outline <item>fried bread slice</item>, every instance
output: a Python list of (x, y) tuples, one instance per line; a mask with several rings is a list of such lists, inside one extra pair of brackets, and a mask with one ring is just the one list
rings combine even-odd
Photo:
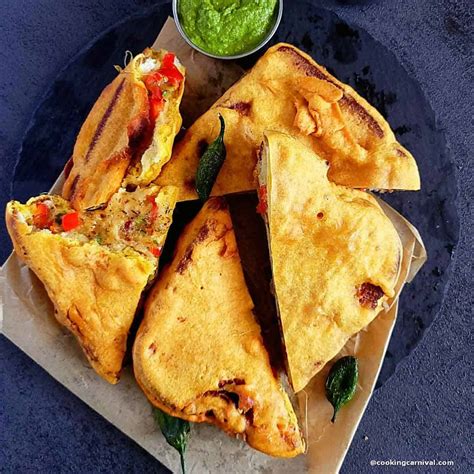
[(272, 370), (259, 327), (252, 312), (253, 304), (246, 287), (230, 215), (223, 198), (213, 198), (207, 202), (197, 216), (184, 231), (179, 240), (173, 261), (162, 273), (147, 299), (145, 306), (145, 316), (137, 335), (133, 350), (134, 371), (137, 381), (152, 404), (171, 415), (195, 422), (206, 422), (216, 425), (231, 435), (240, 435), (254, 448), (273, 456), (292, 457), (302, 452), (304, 447), (295, 414), (288, 398)]
[(153, 186), (131, 192), (121, 191), (114, 195), (108, 207), (102, 209), (78, 212), (71, 208), (70, 204), (59, 196), (44, 195), (30, 199), (25, 205), (12, 200), (7, 206), (6, 222), (16, 253), (40, 279), (54, 305), (56, 319), (74, 334), (94, 370), (110, 383), (118, 383), (126, 346), (128, 333), (144, 288), (154, 277), (158, 263), (158, 258), (171, 222), (177, 189), (171, 187)]
[(222, 97), (187, 130), (181, 141), (176, 144), (171, 160), (164, 168), (156, 182), (161, 185), (172, 184), (180, 188), (179, 201), (195, 199), (194, 178), (203, 147), (212, 141), (219, 131), (219, 113), (224, 117), (226, 125), (225, 143), (227, 152), (227, 158), (212, 191), (212, 195), (220, 195), (256, 189), (256, 184), (253, 173), (257, 159), (257, 154), (265, 130), (278, 130), (298, 138), (329, 163), (328, 177), (332, 182), (354, 188), (389, 190), (397, 189), (416, 190), (421, 186), (416, 160), (396, 139), (387, 122), (380, 113), (349, 86), (340, 82), (309, 56), (290, 44), (280, 43), (268, 49), (249, 72), (224, 93)]
[(349, 338), (367, 326), (384, 308), (394, 293), (399, 271), (402, 248), (398, 233), (375, 199), (366, 192), (337, 185), (328, 181), (328, 164), (295, 138), (278, 132), (266, 132), (258, 167), (259, 191), (260, 202), (258, 210), (263, 214), (267, 227), (274, 286), (290, 378), (295, 392), (302, 390), (316, 373), (341, 350)]
[(103, 91), (91, 110), (80, 130), (74, 148), (62, 194), (64, 198), (71, 201), (73, 207), (78, 210), (107, 203), (120, 186), (146, 186), (157, 177), (162, 167), (170, 158), (174, 139), (182, 124), (179, 108), (184, 89), (184, 68), (173, 54), (163, 50), (146, 49), (143, 53), (134, 57), (126, 67)]

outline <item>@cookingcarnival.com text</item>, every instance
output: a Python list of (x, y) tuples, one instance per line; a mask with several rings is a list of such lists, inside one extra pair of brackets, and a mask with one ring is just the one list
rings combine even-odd
[(399, 467), (436, 466), (454, 466), (454, 461), (450, 460), (435, 460), (431, 459), (417, 460), (403, 460), (387, 459), (385, 460), (370, 460), (370, 466), (384, 467), (388, 467), (395, 466)]

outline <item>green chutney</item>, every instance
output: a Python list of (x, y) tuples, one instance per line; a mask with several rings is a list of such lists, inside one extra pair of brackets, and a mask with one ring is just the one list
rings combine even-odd
[(178, 0), (178, 13), (180, 22), (187, 36), (196, 46), (209, 53), (221, 56), (229, 56), (241, 54), (251, 50), (263, 41), (274, 24), (277, 13), (277, 0)]

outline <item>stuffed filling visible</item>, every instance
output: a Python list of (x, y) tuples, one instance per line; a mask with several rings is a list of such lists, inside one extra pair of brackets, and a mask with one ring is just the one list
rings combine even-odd
[(147, 53), (136, 58), (136, 72), (140, 81), (144, 84), (148, 95), (148, 117), (142, 130), (138, 135), (138, 143), (135, 144), (130, 167), (124, 183), (132, 187), (142, 181), (148, 182), (150, 177), (156, 173), (154, 167), (161, 167), (169, 158), (170, 150), (167, 142), (172, 134), (172, 140), (175, 133), (168, 129), (179, 113), (177, 108), (182, 90), (182, 83), (184, 79), (184, 68), (173, 53), (163, 51)]
[(31, 199), (26, 205), (17, 207), (17, 217), (31, 227), (33, 232), (48, 232), (84, 243), (93, 241), (100, 245), (104, 245), (115, 251), (123, 251), (127, 249), (132, 249), (148, 258), (156, 260), (161, 254), (168, 229), (171, 224), (176, 195), (176, 189), (172, 187), (164, 187), (152, 186), (148, 188), (138, 188), (132, 192), (121, 190), (113, 196), (107, 207), (103, 208), (90, 208), (79, 212), (72, 209), (67, 201), (57, 196), (46, 195)]

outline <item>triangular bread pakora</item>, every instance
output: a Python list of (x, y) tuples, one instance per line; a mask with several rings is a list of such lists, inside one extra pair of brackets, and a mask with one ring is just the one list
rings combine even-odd
[(184, 78), (185, 70), (173, 53), (163, 50), (154, 50), (148, 47), (144, 52), (133, 57), (129, 63), (103, 91), (93, 106), (77, 137), (71, 160), (67, 166), (66, 179), (62, 194), (78, 210), (107, 203), (120, 186), (146, 186), (157, 177), (162, 167), (170, 158), (174, 139), (182, 124), (179, 108), (184, 89)]
[(30, 199), (25, 205), (12, 200), (7, 206), (6, 223), (17, 254), (33, 271), (43, 283), (54, 305), (56, 319), (74, 334), (95, 371), (111, 384), (118, 382), (126, 347), (127, 337), (143, 290), (155, 274), (159, 255), (169, 228), (176, 199), (176, 188), (152, 186), (132, 192), (121, 191), (113, 196), (108, 206), (102, 210), (75, 212), (67, 201), (58, 196), (44, 195)]
[(180, 188), (178, 201), (195, 199), (194, 178), (203, 148), (215, 138), (219, 130), (218, 113), (224, 117), (226, 125), (225, 143), (227, 152), (226, 160), (214, 186), (212, 194), (219, 195), (256, 189), (253, 172), (257, 159), (258, 149), (266, 129), (282, 131), (298, 138), (330, 164), (328, 175), (330, 181), (353, 188), (418, 190), (421, 185), (417, 166), (413, 157), (396, 139), (387, 122), (380, 113), (349, 86), (340, 82), (310, 57), (292, 45), (281, 43), (268, 49), (251, 70), (233, 86), (205, 113), (189, 128), (181, 141), (175, 146), (171, 160), (163, 169), (156, 182), (162, 185), (172, 184)]
[(243, 436), (252, 447), (273, 456), (292, 457), (304, 451), (304, 446), (293, 409), (287, 396), (273, 372), (261, 336), (261, 332), (252, 312), (253, 304), (246, 286), (230, 215), (225, 202), (221, 197), (209, 200), (181, 236), (172, 262), (163, 272), (148, 297), (145, 306), (145, 315), (134, 344), (133, 355), (135, 377), (151, 403), (171, 415), (195, 422), (207, 422), (218, 426), (230, 434)]
[(296, 392), (302, 390), (316, 373), (341, 350), (349, 338), (370, 323), (383, 309), (389, 299), (394, 296), (394, 288), (398, 277), (401, 254), (401, 243), (395, 228), (372, 196), (364, 191), (354, 190), (331, 183), (327, 178), (328, 164), (296, 139), (277, 132), (267, 132), (258, 166), (260, 211), (264, 216), (267, 226), (274, 284), (290, 378)]

